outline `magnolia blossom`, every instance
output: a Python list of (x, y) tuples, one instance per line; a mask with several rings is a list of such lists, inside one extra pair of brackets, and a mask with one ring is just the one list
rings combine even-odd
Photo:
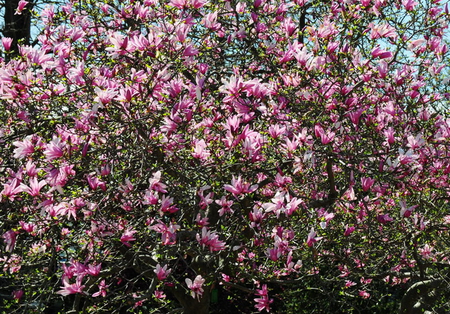
[(165, 293), (163, 291), (159, 290), (155, 290), (154, 295), (157, 299), (165, 299), (166, 297)]
[(348, 236), (353, 233), (356, 228), (354, 226), (350, 226), (346, 225), (345, 229), (344, 236)]
[(2, 43), (4, 47), (5, 51), (9, 51), (11, 49), (12, 41), (13, 43), (13, 38), (7, 37), (3, 37), (2, 39)]
[(16, 15), (21, 15), (23, 10), (24, 10), (26, 6), (29, 2), (24, 0), (20, 0), (16, 9), (15, 14)]
[[(174, 293), (165, 302), (163, 290), (189, 291), (194, 305), (211, 286), (221, 271), (227, 272), (221, 282), (246, 288), (256, 285), (255, 306), (258, 311), (272, 311), (267, 284), (273, 286), (287, 279), (302, 279), (305, 288), (335, 291), (347, 286), (348, 295), (336, 295), (336, 303), (369, 297), (380, 299), (396, 287), (383, 288), (383, 273), (417, 273), (421, 258), (426, 260), (423, 280), (440, 277), (441, 265), (449, 262), (444, 239), (450, 219), (447, 209), (450, 168), (450, 119), (443, 110), (450, 97), (445, 85), (449, 71), (447, 44), (449, 7), (438, 1), (401, 0), (279, 1), (227, 1), (191, 0), (91, 1), (70, 0), (56, 7), (35, 8), (43, 24), (35, 46), (19, 45), (11, 38), (2, 38), (4, 52), (0, 61), (0, 97), (3, 101), (0, 117), (0, 177), (2, 277), (12, 286), (9, 292), (32, 283), (34, 290), (23, 305), (40, 298), (52, 303), (55, 295), (38, 295), (52, 288), (45, 279), (54, 273), (62, 275), (57, 297), (66, 296), (61, 313), (77, 307), (95, 311), (158, 303), (176, 302)], [(17, 14), (33, 11), (32, 0), (16, 0)], [(151, 287), (127, 270), (144, 266)], [(406, 243), (404, 255), (398, 243), (410, 234), (418, 243)], [(13, 308), (20, 306), (9, 296), (1, 304)], [(374, 286), (356, 280), (363, 275), (373, 278)], [(206, 263), (196, 263), (199, 254)], [(31, 264), (39, 271), (28, 271)]]
[(254, 299), (256, 303), (255, 307), (260, 311), (267, 310), (265, 311), (270, 312), (270, 305), (273, 301), (273, 299), (269, 299), (267, 285), (263, 284), (265, 285), (262, 285), (262, 289), (257, 289), (257, 291), (256, 295), (260, 297)]
[(154, 173), (152, 178), (150, 180), (149, 178), (150, 189), (161, 193), (167, 193), (167, 189), (166, 191), (167, 186), (163, 183), (161, 181), (161, 175), (162, 175), (161, 171), (158, 171)]
[(166, 279), (171, 272), (171, 271), (170, 267), (168, 270), (167, 265), (164, 265), (162, 268), (160, 264), (158, 264), (157, 263), (156, 268), (154, 271), (157, 276), (158, 280), (162, 281)]
[(161, 233), (161, 238), (163, 246), (164, 245), (168, 245), (176, 243), (176, 233), (179, 228), (180, 230), (180, 226), (171, 222), (168, 226), (159, 220), (158, 219), (158, 223), (152, 226), (150, 226), (150, 229), (155, 231)]
[(20, 159), (26, 157), (30, 155), (34, 152), (35, 145), (31, 142), (31, 137), (27, 137), (21, 141), (17, 141), (13, 142), (13, 145), (17, 147), (14, 151), (14, 158), (16, 158)]
[(413, 0), (403, 0), (402, 3), (404, 6), (406, 10), (410, 11), (414, 10), (415, 6), (419, 3)]
[(195, 144), (194, 152), (192, 154), (194, 158), (197, 158), (203, 160), (207, 159), (210, 155), (210, 152), (206, 149), (207, 145), (203, 139), (202, 140), (196, 141)]
[(371, 53), (372, 55), (372, 57), (376, 58), (385, 59), (390, 58), (393, 56), (392, 52), (385, 50), (384, 50), (379, 47), (377, 47), (373, 49)]
[(406, 218), (410, 217), (414, 209), (418, 207), (418, 205), (416, 205), (408, 207), (405, 200), (402, 200), (398, 203), (400, 203), (401, 210), (400, 212), (400, 216)]
[(60, 138), (56, 137), (54, 137), (51, 142), (47, 144), (44, 153), (48, 161), (51, 161), (59, 158), (63, 156), (63, 153), (64, 143), (62, 143)]
[(23, 297), (24, 293), (25, 292), (21, 289), (17, 290), (14, 290), (12, 293), (12, 295), (14, 299), (19, 300)]
[(15, 178), (8, 184), (3, 184), (4, 189), (0, 192), (0, 196), (3, 196), (8, 199), (13, 200), (14, 200), (17, 194), (21, 192), (22, 192), (23, 186), (20, 185), (18, 180)]
[(370, 293), (367, 292), (367, 291), (361, 290), (363, 291), (359, 291), (359, 296), (360, 296), (364, 299), (366, 299), (370, 297)]
[(169, 3), (169, 5), (173, 6), (180, 9), (191, 7), (195, 9), (198, 9), (204, 6), (207, 2), (207, 0), (171, 0)]
[(96, 297), (100, 296), (105, 297), (107, 293), (107, 290), (106, 290), (109, 286), (110, 285), (106, 285), (105, 280), (101, 280), (100, 284), (98, 285), (99, 291), (93, 294), (92, 293), (92, 297)]
[(12, 252), (15, 246), (16, 240), (16, 233), (12, 230), (8, 230), (10, 231), (5, 232), (2, 236), (6, 244), (6, 251), (11, 252)]
[(47, 183), (47, 182), (43, 180), (39, 181), (38, 180), (36, 177), (32, 177), (29, 182), (30, 186), (28, 186), (22, 183), (20, 185), (22, 190), (32, 196), (39, 196), (41, 188), (45, 186)]
[(363, 191), (365, 192), (369, 191), (373, 184), (374, 184), (375, 180), (376, 179), (368, 178), (361, 178), (361, 182)]
[(311, 247), (315, 244), (314, 243), (322, 239), (324, 237), (316, 237), (317, 234), (316, 233), (314, 230), (314, 228), (311, 228), (310, 233), (308, 235), (307, 240), (306, 242), (309, 247)]
[(224, 185), (224, 189), (229, 192), (230, 192), (236, 197), (242, 194), (250, 193), (255, 191), (258, 187), (258, 184), (252, 185), (251, 184), (242, 182), (242, 177), (238, 176), (237, 180), (234, 175), (232, 179), (231, 185), (228, 184)]
[(187, 285), (187, 286), (191, 291), (191, 295), (194, 299), (195, 298), (197, 297), (199, 300), (204, 291), (202, 287), (204, 282), (205, 282), (205, 278), (204, 280), (201, 275), (197, 275), (193, 282), (190, 278), (186, 278), (185, 281)]
[(71, 294), (82, 293), (85, 286), (86, 285), (82, 285), (82, 282), (83, 276), (78, 276), (75, 283), (71, 284), (69, 282), (69, 278), (64, 276), (63, 281), (63, 287), (56, 293), (66, 296)]
[(203, 227), (202, 230), (202, 234), (197, 234), (196, 237), (197, 241), (203, 246), (201, 247), (208, 247), (211, 252), (216, 251), (220, 251), (225, 249), (225, 242), (221, 241), (218, 239), (218, 235), (208, 230), (207, 227)]
[(132, 245), (128, 242), (132, 241), (136, 241), (136, 239), (133, 235), (137, 232), (136, 230), (128, 229), (126, 229), (122, 235), (120, 239), (123, 244), (128, 247), (129, 247)]
[(326, 145), (332, 142), (335, 136), (335, 133), (330, 131), (325, 132), (323, 128), (319, 125), (315, 125), (315, 135), (320, 138), (323, 145)]
[(388, 215), (389, 214), (386, 214), (382, 215), (377, 215), (377, 218), (378, 222), (382, 223), (383, 224), (393, 221), (393, 218)]

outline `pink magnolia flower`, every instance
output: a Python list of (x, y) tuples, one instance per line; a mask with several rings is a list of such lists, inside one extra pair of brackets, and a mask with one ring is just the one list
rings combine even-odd
[(392, 52), (385, 50), (383, 50), (379, 47), (377, 47), (373, 49), (371, 53), (372, 55), (372, 57), (377, 58), (383, 59), (390, 58), (393, 56)]
[(292, 215), (297, 209), (299, 205), (303, 204), (304, 202), (304, 201), (295, 197), (294, 196), (291, 200), (289, 194), (287, 198), (286, 196), (286, 199), (288, 202), (285, 207), (285, 214), (288, 216)]
[(190, 56), (194, 56), (198, 54), (199, 52), (199, 50), (194, 47), (194, 46), (190, 44), (191, 45), (188, 45), (185, 49), (183, 53), (183, 56), (189, 57)]
[(418, 205), (414, 205), (414, 206), (407, 207), (406, 202), (407, 201), (402, 200), (398, 203), (400, 203), (401, 209), (400, 213), (401, 217), (407, 218), (410, 217), (414, 209), (418, 207)]
[(71, 294), (82, 293), (85, 286), (86, 285), (82, 285), (82, 282), (83, 276), (78, 276), (75, 283), (71, 284), (69, 282), (69, 278), (64, 276), (63, 281), (63, 287), (56, 293), (66, 296)]
[(2, 39), (2, 43), (4, 47), (5, 51), (9, 51), (11, 48), (13, 40), (13, 38), (7, 37), (3, 37)]
[(207, 2), (206, 0), (171, 0), (168, 4), (179, 9), (191, 8), (198, 9), (204, 6)]
[(371, 35), (371, 39), (376, 39), (386, 37), (395, 39), (397, 36), (396, 29), (387, 24), (379, 24), (377, 25), (372, 27)]
[(221, 24), (219, 23), (217, 23), (217, 18), (218, 12), (212, 12), (214, 13), (209, 13), (203, 18), (202, 22), (206, 28), (208, 28), (214, 31), (220, 29)]
[(6, 248), (5, 250), (9, 252), (12, 252), (15, 246), (16, 240), (16, 233), (12, 230), (8, 230), (10, 231), (5, 232), (2, 236), (6, 244)]
[(93, 294), (92, 293), (92, 297), (96, 297), (100, 296), (105, 297), (107, 293), (107, 290), (106, 290), (109, 286), (110, 285), (106, 285), (105, 280), (101, 280), (100, 284), (98, 285), (99, 291)]
[(356, 285), (356, 283), (350, 280), (346, 280), (345, 283), (345, 287), (348, 288), (352, 286)]
[[(115, 57), (126, 54), (127, 52), (129, 38), (118, 32), (114, 32), (108, 35), (111, 45), (112, 46), (107, 47), (105, 50), (111, 53), (111, 56)], [(101, 91), (97, 87), (96, 92)]]
[(224, 123), (224, 127), (228, 130), (230, 130), (232, 133), (236, 132), (239, 128), (241, 121), (241, 117), (238, 116), (238, 115), (228, 116), (226, 123)]
[(22, 229), (27, 232), (30, 233), (34, 232), (36, 227), (36, 226), (33, 222), (29, 223), (27, 223), (23, 221), (19, 221), (19, 223)]
[(243, 183), (242, 180), (241, 176), (238, 176), (237, 180), (233, 175), (232, 181), (230, 186), (229, 184), (224, 185), (224, 189), (229, 192), (230, 192), (236, 197), (242, 194), (250, 193), (255, 191), (258, 187), (258, 185), (257, 184), (249, 186), (251, 185), (248, 183)]
[(376, 179), (368, 178), (361, 178), (361, 182), (363, 191), (365, 192), (369, 191), (373, 184), (374, 184), (375, 180)]
[(209, 226), (209, 218), (207, 217), (202, 217), (200, 213), (198, 213), (196, 218), (195, 221), (197, 225), (197, 226), (202, 227), (202, 228), (207, 226), (208, 224)]
[(268, 248), (266, 254), (272, 261), (277, 261), (280, 257), (282, 253), (282, 251), (278, 248), (274, 247), (276, 248)]
[(160, 266), (162, 265), (158, 264), (157, 263), (156, 268), (154, 271), (157, 276), (158, 280), (162, 281), (166, 279), (171, 272), (171, 268), (167, 269), (167, 265), (166, 265), (162, 267)]
[(166, 297), (165, 293), (164, 292), (159, 290), (155, 290), (154, 295), (157, 299), (165, 299)]
[(307, 242), (306, 242), (309, 247), (312, 247), (314, 244), (315, 243), (323, 238), (324, 237), (316, 237), (317, 234), (316, 233), (314, 230), (314, 228), (311, 228), (310, 234), (309, 232), (307, 239)]
[(378, 73), (380, 78), (382, 79), (386, 78), (389, 69), (389, 65), (386, 61), (382, 60), (378, 63), (377, 67)]
[[(103, 90), (97, 87), (96, 86), (95, 91), (97, 95), (93, 100), (98, 102), (100, 107), (102, 108), (102, 106), (112, 101), (113, 98), (117, 95), (117, 91), (110, 89)], [(94, 113), (96, 110), (97, 109), (93, 109)], [(98, 108), (98, 107), (99, 106), (95, 107)]]
[(262, 285), (262, 289), (257, 289), (257, 291), (256, 295), (260, 297), (253, 300), (257, 303), (255, 306), (258, 310), (258, 311), (262, 311), (265, 310), (268, 312), (270, 312), (270, 305), (273, 301), (273, 299), (269, 299), (267, 285)]
[(12, 296), (15, 300), (19, 300), (23, 297), (24, 293), (25, 292), (21, 289), (19, 290), (15, 290), (12, 292)]
[(415, 7), (418, 3), (413, 0), (403, 0), (402, 3), (407, 11), (413, 11)]
[(411, 163), (418, 159), (420, 157), (416, 154), (414, 154), (412, 148), (405, 152), (402, 148), (401, 148), (398, 149), (399, 152), (398, 161), (403, 165)]
[(13, 142), (13, 145), (17, 147), (14, 151), (14, 158), (20, 159), (26, 157), (30, 155), (34, 152), (34, 148), (35, 146), (31, 141), (31, 137), (27, 137), (21, 141), (17, 141)]
[(29, 182), (30, 186), (24, 185), (26, 184), (21, 183), (21, 190), (25, 192), (32, 196), (39, 196), (41, 188), (47, 184), (46, 181), (42, 180), (38, 182), (38, 180), (36, 177), (32, 177)]
[(21, 15), (23, 10), (24, 10), (26, 6), (29, 2), (24, 0), (20, 0), (16, 9), (15, 14), (16, 15)]
[(419, 134), (414, 137), (413, 135), (409, 135), (407, 139), (408, 143), (407, 146), (411, 148), (412, 149), (417, 149), (421, 147), (425, 144), (425, 141), (422, 135), (420, 134)]
[(27, 165), (26, 163), (25, 171), (28, 176), (33, 177), (37, 175), (40, 169), (41, 168), (37, 168), (35, 164), (34, 164), (32, 160), (28, 160)]
[(143, 195), (143, 199), (142, 203), (145, 205), (155, 205), (158, 203), (159, 197), (157, 192), (156, 191), (146, 190), (144, 197)]
[(164, 245), (170, 245), (176, 243), (176, 231), (181, 228), (180, 227), (180, 226), (171, 222), (169, 226), (168, 226), (161, 221), (159, 219), (157, 225), (150, 226), (150, 229), (155, 231), (159, 233), (161, 233), (161, 238), (163, 246)]
[(0, 196), (3, 196), (7, 198), (7, 199), (14, 200), (17, 194), (21, 192), (22, 192), (22, 187), (16, 177), (8, 184), (3, 184), (4, 189), (0, 192)]
[(203, 139), (198, 141), (196, 141), (195, 144), (194, 152), (192, 154), (194, 158), (197, 158), (203, 160), (207, 159), (210, 156), (210, 152), (206, 149), (207, 145)]
[(427, 42), (425, 39), (421, 38), (420, 39), (414, 40), (410, 42), (408, 46), (408, 50), (412, 51), (414, 50), (423, 44)]
[(225, 242), (219, 240), (219, 239), (218, 235), (210, 231), (205, 227), (203, 227), (202, 230), (202, 235), (198, 234), (196, 236), (197, 241), (201, 244), (204, 249), (206, 245), (209, 249), (211, 252), (216, 251), (220, 251), (225, 249)]
[(188, 3), (189, 0), (171, 0), (169, 3), (169, 5), (175, 7), (179, 9), (183, 9), (183, 8), (187, 7)]
[(101, 181), (98, 177), (92, 175), (88, 175), (86, 178), (90, 187), (92, 190), (96, 190), (99, 188), (104, 191), (106, 191), (106, 186), (105, 182)]
[[(231, 280), (230, 276), (223, 273), (221, 273), (221, 275), (223, 282), (229, 282), (230, 282), (230, 278)], [(220, 283), (221, 285), (222, 283), (222, 282)]]
[(86, 269), (86, 273), (92, 276), (98, 276), (100, 273), (101, 267), (101, 263), (97, 265), (88, 265)]
[(165, 195), (163, 195), (161, 199), (161, 206), (159, 212), (161, 215), (161, 216), (166, 212), (170, 213), (174, 213), (178, 211), (179, 209), (175, 206), (173, 206), (173, 199), (172, 197), (168, 197)]
[(433, 247), (428, 245), (429, 244), (425, 244), (423, 248), (419, 248), (419, 252), (422, 256), (423, 258), (428, 259), (433, 259)]
[(221, 217), (226, 213), (232, 213), (234, 212), (232, 208), (230, 207), (235, 203), (231, 200), (226, 200), (228, 199), (224, 196), (221, 196), (223, 197), (219, 200), (215, 200), (215, 203), (221, 206), (221, 208), (219, 211), (219, 216), (221, 216)]
[(231, 101), (234, 99), (239, 97), (240, 93), (244, 86), (244, 83), (241, 77), (231, 76), (227, 82), (224, 78), (222, 81), (223, 85), (219, 87), (219, 91), (228, 95), (222, 100), (226, 103)]
[(388, 215), (389, 214), (386, 214), (382, 215), (378, 215), (377, 218), (378, 222), (382, 224), (383, 224), (393, 221), (393, 218)]
[(324, 20), (323, 24), (319, 26), (316, 33), (318, 37), (323, 38), (328, 38), (338, 33), (338, 31), (334, 22), (330, 22), (330, 21), (331, 20), (328, 19)]
[(206, 195), (204, 195), (204, 192), (212, 187), (206, 185), (206, 186), (201, 187), (198, 193), (196, 194), (200, 197), (200, 201), (199, 205), (201, 209), (207, 209), (210, 204), (214, 202), (213, 197), (214, 197), (214, 193), (212, 192), (210, 192)]
[(191, 3), (191, 4), (194, 9), (198, 9), (204, 6), (208, 1), (206, 0), (192, 0)]
[(120, 239), (123, 244), (128, 247), (131, 247), (131, 243), (130, 245), (129, 241), (135, 241), (136, 239), (133, 235), (137, 232), (136, 230), (128, 229), (126, 229)]
[(352, 233), (353, 233), (356, 228), (353, 226), (349, 227), (347, 224), (345, 228), (344, 236), (348, 236)]
[(65, 165), (58, 168), (54, 168), (49, 171), (47, 175), (47, 183), (51, 186), (55, 188), (56, 188), (62, 195), (63, 191), (62, 187), (64, 187), (68, 181), (69, 177), (75, 175), (75, 171), (73, 169), (74, 165)]
[(359, 296), (360, 296), (364, 299), (368, 299), (370, 297), (370, 293), (369, 293), (366, 291), (361, 290), (363, 291), (359, 291)]
[(395, 130), (391, 127), (389, 127), (389, 128), (383, 131), (383, 133), (385, 136), (387, 140), (387, 143), (391, 145), (395, 142)]
[(315, 134), (316, 136), (321, 138), (321, 141), (323, 145), (329, 144), (329, 143), (333, 141), (335, 134), (334, 132), (330, 132), (330, 131), (325, 132), (323, 128), (319, 125), (315, 125)]
[(63, 156), (63, 152), (64, 144), (62, 143), (61, 142), (60, 138), (54, 137), (51, 142), (46, 145), (46, 150), (45, 148), (44, 154), (46, 157), (47, 161), (51, 161), (55, 159), (59, 158)]
[(71, 279), (75, 276), (79, 277), (83, 277), (86, 273), (86, 271), (87, 267), (82, 263), (78, 261), (71, 259), (70, 264), (70, 265), (63, 264), (62, 266), (63, 274), (63, 278)]
[(204, 291), (202, 287), (202, 286), (205, 281), (205, 279), (203, 279), (201, 275), (197, 275), (193, 282), (190, 278), (186, 278), (185, 281), (187, 285), (187, 286), (191, 291), (191, 296), (194, 298), (198, 298), (199, 300)]
[(161, 193), (167, 193), (167, 189), (166, 191), (167, 186), (163, 183), (161, 181), (161, 171), (158, 171), (154, 173), (152, 178), (150, 180), (149, 178), (150, 189)]

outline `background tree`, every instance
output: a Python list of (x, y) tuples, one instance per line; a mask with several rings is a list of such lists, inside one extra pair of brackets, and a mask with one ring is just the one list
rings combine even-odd
[[(450, 122), (446, 116), (448, 61), (445, 33), (448, 22), (448, 8), (439, 2), (396, 1), (234, 1), (172, 0), (168, 2), (148, 1), (71, 1), (58, 7), (47, 7), (40, 12), (43, 25), (37, 48), (21, 46), (19, 56), (2, 65), (1, 156), (0, 181), (3, 185), (0, 201), (3, 275), (10, 298), (3, 300), (3, 307), (18, 312), (86, 313), (169, 312), (180, 306), (184, 313), (206, 313), (227, 295), (229, 308), (241, 295), (241, 304), (260, 311), (284, 309), (292, 311), (379, 312), (398, 310), (405, 314), (423, 310), (448, 311), (448, 187)], [(322, 301), (320, 310), (311, 308), (311, 297)], [(281, 304), (289, 298), (299, 303)]]

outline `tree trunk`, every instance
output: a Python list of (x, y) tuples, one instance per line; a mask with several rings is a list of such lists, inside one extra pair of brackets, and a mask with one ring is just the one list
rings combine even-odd
[(187, 294), (185, 290), (177, 288), (173, 288), (172, 291), (174, 295), (179, 302), (183, 308), (183, 314), (209, 314), (210, 298), (210, 291), (205, 286), (205, 291), (200, 299), (194, 298), (189, 294)]
[(427, 308), (433, 307), (435, 299), (437, 299), (440, 294), (435, 291), (433, 294), (433, 290), (440, 290), (443, 289), (444, 280), (437, 278), (417, 282), (412, 285), (405, 293), (401, 301), (399, 312), (401, 314), (421, 314), (426, 313)]
[(30, 38), (30, 25), (31, 17), (30, 10), (33, 5), (33, 1), (30, 1), (20, 15), (15, 13), (19, 2), (19, 0), (6, 0), (5, 3), (4, 27), (3, 32), (3, 36), (12, 38), (13, 40), (11, 47), (11, 52), (7, 55), (5, 59), (7, 60), (19, 54), (18, 47), (18, 43), (25, 44), (29, 44)]

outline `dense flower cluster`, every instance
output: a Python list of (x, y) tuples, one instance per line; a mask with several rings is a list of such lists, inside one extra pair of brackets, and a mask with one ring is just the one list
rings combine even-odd
[[(341, 1), (297, 0), (213, 1), (201, 0), (85, 1), (71, 0), (60, 6), (46, 6), (40, 13), (42, 28), (36, 47), (20, 46), (20, 55), (0, 65), (0, 185), (0, 232), (3, 240), (0, 251), (5, 289), (16, 300), (40, 312), (55, 299), (76, 295), (76, 303), (59, 305), (67, 310), (103, 312), (131, 305), (137, 307), (153, 301), (169, 307), (166, 291), (189, 312), (206, 313), (212, 287), (217, 283), (255, 293), (256, 309), (269, 311), (273, 300), (269, 296), (270, 284), (303, 281), (307, 285), (336, 285), (340, 295), (368, 300), (379, 297), (375, 284), (408, 285), (413, 290), (423, 284), (434, 290), (450, 279), (439, 270), (450, 268), (448, 252), (450, 145), (450, 119), (444, 113), (449, 98), (446, 35), (449, 17), (448, 7), (438, 1)], [(404, 311), (422, 299), (406, 289)], [(4, 53), (8, 53), (12, 41), (2, 38)], [(29, 9), (26, 1), (20, 1), (18, 12)]]

